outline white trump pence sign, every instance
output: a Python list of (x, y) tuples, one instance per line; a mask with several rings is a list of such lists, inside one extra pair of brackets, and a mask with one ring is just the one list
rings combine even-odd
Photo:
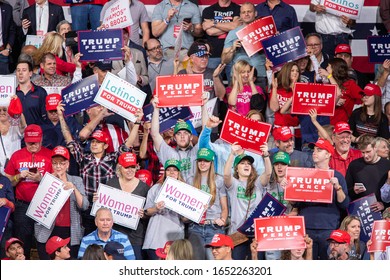
[(27, 210), (26, 215), (47, 228), (50, 229), (58, 214), (67, 200), (71, 194), (73, 190), (64, 190), (63, 188), (64, 182), (59, 179), (53, 175), (49, 173), (45, 173), (44, 177), (43, 177)]
[(199, 223), (204, 212), (211, 199), (211, 195), (192, 186), (185, 183), (169, 177), (166, 178), (155, 201), (156, 203), (161, 201), (165, 202), (165, 207), (195, 222)]
[(133, 122), (137, 121), (136, 120), (135, 114), (138, 109), (142, 109), (146, 97), (146, 93), (145, 93), (126, 81), (109, 72), (108, 72), (99, 90), (94, 99), (95, 102), (103, 106), (127, 119)]
[(91, 216), (95, 216), (96, 212), (99, 208), (104, 207), (110, 209), (112, 213), (114, 222), (115, 223), (131, 229), (137, 229), (140, 217), (138, 211), (143, 208), (145, 202), (145, 198), (140, 196), (129, 193), (103, 184), (99, 184), (98, 191), (98, 200), (94, 202), (91, 212)]

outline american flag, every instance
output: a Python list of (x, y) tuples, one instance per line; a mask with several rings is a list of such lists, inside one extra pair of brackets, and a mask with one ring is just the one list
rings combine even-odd
[[(379, 4), (380, 0), (365, 0), (360, 18), (356, 21), (356, 25), (352, 29), (352, 35), (351, 46), (354, 59), (353, 62), (353, 67), (358, 70), (364, 73), (374, 73), (374, 64), (370, 64), (368, 61), (367, 50), (367, 43), (366, 39), (370, 36), (387, 35), (387, 32), (383, 24), (379, 15)], [(304, 35), (315, 31), (314, 22), (315, 18), (315, 14), (309, 11), (310, 0), (284, 0), (284, 2), (292, 5), (295, 9)], [(151, 18), (151, 16), (155, 5), (161, 2), (161, 0), (139, 0), (144, 3)], [(206, 7), (217, 2), (217, 0), (198, 0), (200, 10), (202, 11)], [(70, 14), (69, 7), (66, 7), (62, 0), (49, 0), (53, 3), (64, 6), (65, 16), (70, 20)], [(232, 0), (238, 4), (241, 4), (249, 0)], [(260, 0), (255, 0), (251, 3), (257, 4), (264, 1)], [(34, 0), (30, 0), (28, 1), (34, 3)]]

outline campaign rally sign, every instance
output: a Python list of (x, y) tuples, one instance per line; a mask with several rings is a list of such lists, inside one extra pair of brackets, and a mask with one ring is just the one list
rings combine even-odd
[(386, 59), (390, 59), (390, 36), (388, 35), (386, 36), (371, 36), (367, 38), (367, 45), (369, 60), (370, 63), (383, 63)]
[(31, 45), (35, 46), (36, 48), (40, 48), (42, 45), (43, 41), (45, 37), (46, 36), (40, 35), (27, 35), (25, 44), (26, 46)]
[(114, 1), (108, 2), (106, 11), (105, 12), (102, 23), (104, 29), (124, 28), (132, 25), (133, 23), (132, 18), (130, 12), (130, 6), (128, 0), (118, 0)]
[(334, 170), (325, 170), (313, 168), (307, 168), (287, 167), (286, 174), (286, 178), (288, 183), (285, 189), (284, 196), (284, 200), (291, 201), (316, 202), (319, 203), (332, 203), (333, 197), (333, 186), (330, 182), (330, 180), (334, 175)]
[(300, 59), (301, 58), (307, 56), (306, 50), (306, 46), (304, 37), (299, 26), (294, 28), (293, 28), (272, 37), (265, 39), (261, 42), (265, 53), (268, 59), (272, 61), (274, 68), (279, 67), (288, 62)]
[(98, 80), (96, 75), (92, 75), (68, 86), (61, 90), (62, 99), (65, 106), (64, 117), (69, 116), (78, 113), (87, 109), (93, 105), (96, 105), (93, 101), (99, 89)]
[(274, 20), (272, 16), (265, 16), (267, 17), (260, 18), (249, 24), (242, 29), (235, 33), (237, 36), (249, 57), (263, 49), (261, 41), (272, 36), (276, 34), (277, 30)]
[(16, 80), (16, 76), (14, 75), (0, 75), (0, 106), (8, 107), (12, 96), (16, 94), (16, 85), (17, 87)]
[(1, 207), (0, 208), (0, 240), (1, 242), (4, 233), (7, 226), (8, 221), (11, 213), (11, 209), (9, 207), (3, 206)]
[[(183, 120), (187, 120), (191, 118), (192, 117), (192, 113), (189, 107), (172, 107), (168, 108), (159, 108), (159, 121), (160, 127), (159, 132), (162, 133), (174, 127), (179, 119)], [(154, 109), (152, 104), (149, 104), (144, 107), (143, 108), (144, 116), (144, 120), (148, 122), (151, 122)]]
[(262, 153), (260, 149), (260, 146), (267, 142), (271, 128), (271, 124), (256, 121), (248, 118), (237, 113), (229, 109), (225, 119), (222, 129), (221, 133), (220, 138), (230, 144), (237, 142), (243, 149), (248, 150), (261, 155)]
[(260, 202), (252, 212), (242, 226), (237, 229), (238, 231), (249, 236), (254, 236), (254, 219), (256, 218), (276, 216), (281, 216), (286, 211), (286, 207), (277, 200), (277, 199), (267, 192)]
[(28, 208), (26, 214), (28, 216), (40, 224), (41, 224), (47, 228), (50, 229), (58, 214), (69, 197), (74, 190), (64, 190), (63, 187), (64, 183), (59, 179), (50, 173), (46, 172), (42, 179)]
[(293, 93), (292, 102), (291, 113), (294, 114), (308, 115), (310, 109), (316, 109), (318, 115), (325, 116), (334, 116), (336, 101), (337, 90), (336, 85), (326, 84), (304, 83), (296, 83), (294, 89)]
[[(193, 116), (190, 120), (194, 128), (197, 128), (202, 126), (202, 107), (200, 106), (191, 106), (190, 108)], [(217, 97), (214, 98), (210, 100), (205, 104), (208, 115), (209, 116), (211, 116), (213, 113), (214, 109), (217, 99)]]
[(372, 230), (374, 221), (383, 219), (380, 212), (373, 212), (370, 207), (373, 203), (378, 202), (374, 193), (351, 202), (350, 203), (347, 210), (348, 215), (353, 215), (359, 217), (361, 224), (361, 228), (360, 239), (366, 243), (371, 237)]
[(378, 252), (376, 251), (384, 252), (389, 245), (390, 247), (390, 221), (382, 220), (380, 221), (374, 221), (372, 231), (371, 238), (370, 238), (372, 242), (371, 246), (368, 247), (368, 252)]
[(203, 104), (202, 96), (203, 92), (203, 74), (190, 74), (186, 75), (181, 75), (159, 76), (156, 77), (156, 95), (159, 101), (158, 107), (168, 107), (191, 106), (202, 106)]
[(304, 217), (300, 216), (275, 216), (273, 217), (265, 217), (254, 219), (255, 229), (255, 237), (258, 243), (257, 251), (282, 250), (301, 249), (306, 248), (306, 244), (304, 240), (305, 232)]
[(91, 61), (114, 60), (122, 60), (123, 58), (122, 50), (121, 49), (123, 45), (122, 29), (108, 29), (106, 30), (80, 31), (78, 31), (78, 43), (79, 51), (82, 55), (79, 61)]
[(341, 16), (343, 15), (348, 17), (349, 18), (354, 19), (358, 19), (360, 16), (361, 12), (364, 2), (364, 0), (321, 0), (320, 4), (326, 7), (326, 12), (334, 15)]
[(211, 199), (211, 195), (205, 192), (183, 182), (177, 180), (170, 177), (167, 177), (160, 189), (159, 193), (155, 201), (156, 203), (161, 201), (165, 202), (165, 207), (199, 224), (203, 214), (206, 210), (206, 205), (208, 205)]
[(142, 108), (146, 98), (146, 94), (135, 86), (113, 74), (108, 72), (99, 90), (94, 99), (94, 101), (114, 112), (131, 121), (135, 123), (136, 119), (135, 113), (138, 109)]
[(100, 183), (97, 191), (98, 195), (98, 199), (94, 202), (90, 214), (95, 217), (96, 212), (99, 208), (104, 207), (110, 209), (112, 213), (114, 222), (119, 225), (135, 230), (137, 229), (140, 217), (138, 213), (140, 209), (143, 209), (146, 199), (143, 197), (108, 186)]

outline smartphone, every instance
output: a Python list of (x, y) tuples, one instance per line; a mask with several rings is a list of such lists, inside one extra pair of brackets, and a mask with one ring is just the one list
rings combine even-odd
[(65, 38), (73, 38), (78, 36), (77, 31), (70, 31), (66, 33), (65, 34)]
[(29, 17), (26, 13), (22, 18), (22, 22), (24, 19), (29, 20)]
[(354, 190), (365, 191), (366, 191), (366, 189), (363, 183), (355, 183), (354, 186)]
[(184, 18), (183, 21), (187, 23), (191, 23), (191, 18)]
[(33, 173), (37, 173), (38, 171), (37, 167), (33, 167), (35, 168), (29, 168), (29, 172)]

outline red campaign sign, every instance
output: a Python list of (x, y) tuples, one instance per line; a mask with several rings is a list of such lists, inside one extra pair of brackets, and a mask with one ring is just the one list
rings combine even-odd
[(302, 249), (307, 247), (304, 240), (305, 232), (304, 217), (300, 216), (273, 216), (271, 217), (266, 217), (254, 219), (255, 231), (255, 237), (258, 244), (257, 251), (280, 250)]
[(203, 104), (202, 96), (203, 92), (203, 74), (190, 74), (186, 75), (181, 75), (159, 76), (156, 77), (156, 95), (159, 101), (158, 107), (170, 107), (193, 106), (202, 106)]
[(324, 170), (313, 168), (307, 168), (287, 167), (286, 174), (286, 178), (288, 183), (285, 189), (284, 196), (284, 200), (291, 201), (316, 202), (319, 203), (332, 203), (333, 197), (333, 187), (330, 182), (330, 178), (334, 177), (334, 170)]
[(276, 34), (277, 30), (274, 20), (272, 16), (267, 16), (256, 20), (237, 32), (236, 34), (246, 52), (249, 57), (263, 49), (261, 41), (272, 36)]
[(327, 116), (334, 116), (336, 101), (337, 90), (336, 85), (323, 84), (307, 83), (296, 83), (294, 89), (293, 94), (291, 114), (297, 114), (308, 115), (309, 110), (316, 109), (318, 115)]
[(243, 149), (248, 150), (261, 155), (262, 153), (260, 149), (260, 146), (267, 142), (271, 128), (271, 124), (256, 121), (248, 118), (237, 113), (229, 109), (222, 128), (220, 138), (230, 144), (237, 142)]
[(368, 248), (368, 252), (381, 252), (386, 251), (386, 247), (390, 246), (390, 221), (382, 220), (378, 221), (374, 221), (373, 226), (371, 237), (372, 244)]

